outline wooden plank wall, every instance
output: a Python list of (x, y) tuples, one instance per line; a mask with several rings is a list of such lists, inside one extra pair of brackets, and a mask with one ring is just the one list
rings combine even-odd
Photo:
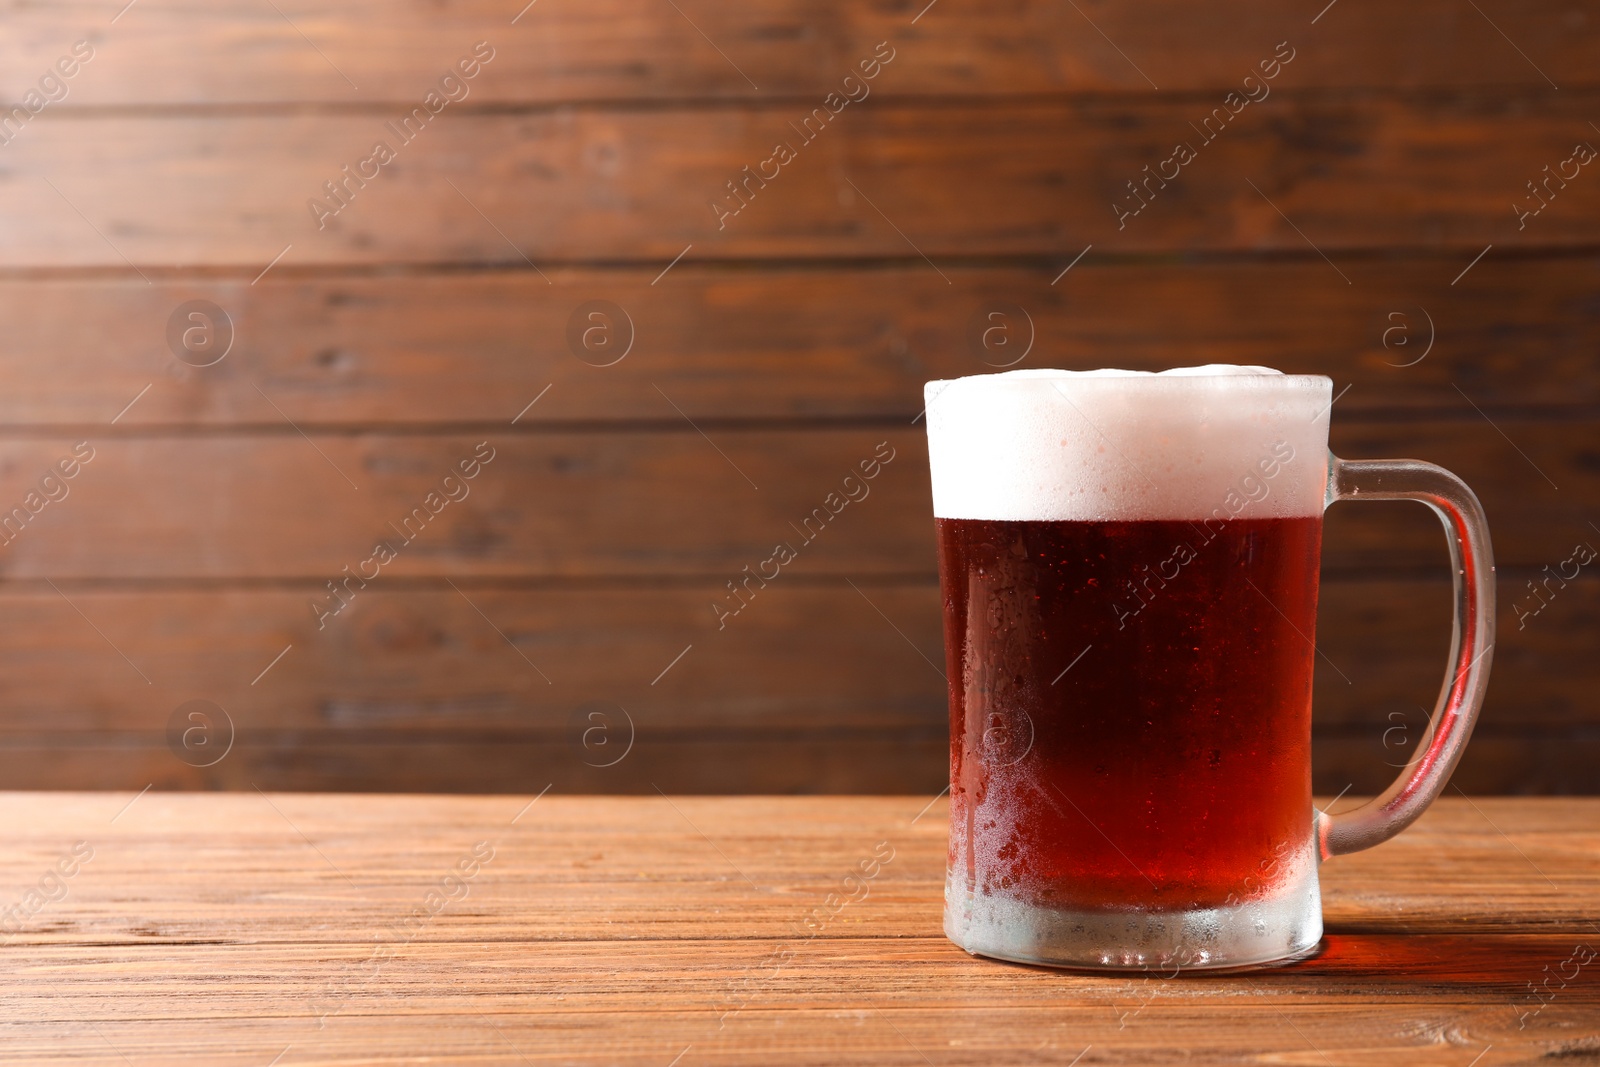
[[(946, 725), (920, 383), (996, 367), (1261, 363), (1335, 378), (1335, 449), (1349, 457), (1409, 455), (1445, 463), (1477, 487), (1494, 527), (1502, 603), (1491, 701), (1457, 781), (1469, 792), (1596, 792), (1599, 589), (1589, 569), (1534, 599), (1528, 585), (1600, 538), (1600, 171), (1574, 160), (1576, 144), (1600, 145), (1600, 10), (1594, 3), (1228, 3), (1221, 8), (1116, 2), (585, 0), (219, 4), (25, 3), (1, 3), (0, 98), (25, 102), (0, 129), (0, 502), (35, 510), (0, 539), (0, 777), (10, 787), (450, 790), (938, 792), (945, 774)], [(1316, 714), (1318, 791), (1380, 789), (1419, 732), (1445, 658), (1450, 588), (1436, 522), (1419, 507), (1335, 508), (1328, 523)], [(871, 486), (721, 629), (713, 606), (858, 464), (892, 454)], [(336, 613), (326, 584), (366, 561), (379, 537), (402, 546)], [(226, 712), (185, 748), (168, 729), (198, 699)], [(1004, 313), (1010, 347), (975, 344), (973, 322)], [(1171, 181), (1144, 183), (1181, 141), (1195, 152)], [(205, 367), (207, 326), (230, 347)], [(408, 537), (390, 533), (436, 493)]]

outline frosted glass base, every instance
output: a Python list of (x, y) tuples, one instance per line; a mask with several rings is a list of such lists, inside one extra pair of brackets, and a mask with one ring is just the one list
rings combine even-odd
[(950, 940), (972, 954), (1021, 963), (1100, 971), (1255, 968), (1286, 962), (1312, 954), (1323, 934), (1316, 866), (1312, 861), (1260, 898), (1228, 906), (1180, 911), (1143, 911), (1135, 909), (1071, 910), (1040, 906), (1001, 896), (966, 892), (953, 876), (947, 879), (944, 929)]

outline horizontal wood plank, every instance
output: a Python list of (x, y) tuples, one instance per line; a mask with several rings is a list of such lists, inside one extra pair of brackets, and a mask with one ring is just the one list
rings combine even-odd
[[(371, 955), (383, 940), (331, 950), (321, 941), (297, 948), (263, 947), (240, 969), (235, 946), (43, 949), (28, 957), (29, 972), (57, 985), (20, 988), (12, 1057), (19, 1063), (54, 1063), (67, 1050), (75, 1063), (125, 1065), (124, 1058), (190, 1058), (249, 1067), (289, 1048), (322, 1062), (411, 1063), (420, 1055), (494, 1067), (525, 1067), (533, 1047), (573, 1062), (603, 1054), (613, 1063), (666, 1063), (687, 1049), (702, 1062), (721, 1064), (882, 1065), (916, 1067), (931, 1050), (947, 1065), (1068, 1064), (1088, 1047), (1102, 1064), (1137, 1065), (1172, 1059), (1211, 1066), (1261, 1057), (1359, 1067), (1375, 1057), (1427, 1067), (1453, 1067), (1488, 1047), (1535, 1058), (1552, 1052), (1582, 1061), (1599, 1011), (1582, 983), (1520, 1030), (1519, 1017), (1535, 1010), (1526, 985), (1585, 955), (1592, 934), (1570, 921), (1551, 934), (1329, 934), (1322, 957), (1291, 972), (1162, 983), (1159, 975), (1092, 977), (1020, 972), (966, 957), (935, 932), (812, 944), (790, 932), (757, 941), (680, 939), (597, 943), (408, 945), (369, 979)], [(820, 888), (794, 906), (798, 920), (833, 890)], [(937, 887), (918, 887), (914, 902), (938, 912)], [(769, 954), (786, 950), (796, 954), (775, 970)], [(136, 981), (142, 1000), (125, 993)]]
[[(1514, 707), (1500, 705), (1485, 712), (1483, 732), (1476, 732), (1452, 780), (1453, 786), (1476, 796), (1491, 795), (1594, 795), (1600, 792), (1600, 743), (1586, 726), (1554, 734), (1518, 725)], [(1343, 731), (1313, 736), (1313, 784), (1318, 791), (1336, 793), (1341, 790), (1376, 793), (1388, 788), (1401, 773), (1405, 755), (1385, 744), (1384, 733), (1401, 722), (1397, 719), (1377, 723), (1359, 737)]]
[[(638, 736), (633, 751), (614, 766), (595, 766), (609, 751), (581, 752), (575, 730), (537, 737), (494, 735), (477, 739), (373, 732), (359, 738), (321, 733), (239, 737), (230, 752), (213, 766), (196, 768), (150, 736), (48, 735), (0, 740), (0, 774), (18, 788), (51, 789), (76, 788), (122, 789), (131, 794), (149, 785), (176, 790), (393, 791), (470, 794), (509, 789), (537, 792), (548, 786), (562, 792), (589, 795), (652, 795), (656, 789), (710, 795), (888, 793), (919, 791), (932, 798), (948, 784), (948, 740), (924, 730), (857, 730), (820, 733), (763, 729), (723, 734)], [(1560, 731), (1518, 728), (1509, 733), (1476, 734), (1452, 781), (1472, 795), (1594, 795), (1600, 792), (1600, 744), (1584, 730)], [(1345, 790), (1380, 792), (1398, 776), (1404, 754), (1384, 744), (1384, 733), (1399, 721), (1383, 719), (1354, 737), (1347, 729), (1313, 735), (1313, 786), (1331, 796)], [(1503, 706), (1488, 717), (1504, 724), (1515, 712)]]
[[(1499, 272), (1475, 269), (1455, 288), (1438, 284), (1460, 267), (1452, 258), (1421, 256), (1365, 263), (1351, 286), (1331, 285), (1322, 260), (1187, 262), (1097, 260), (1090, 255), (1055, 285), (1057, 269), (947, 269), (952, 286), (921, 267), (725, 270), (679, 264), (667, 286), (630, 271), (569, 270), (552, 273), (554, 286), (527, 270), (366, 277), (160, 278), (154, 286), (124, 278), (0, 280), (0, 317), (9, 332), (0, 360), (0, 427), (94, 426), (118, 416), (119, 427), (280, 427), (284, 420), (263, 393), (306, 428), (504, 424), (548, 386), (551, 392), (526, 417), (545, 423), (676, 419), (666, 397), (699, 420), (914, 419), (924, 381), (1018, 366), (1123, 367), (1146, 370), (1211, 362), (1254, 364), (1334, 377), (1340, 418), (1398, 411), (1454, 417), (1521, 407), (1600, 408), (1600, 320), (1589, 307), (1600, 284), (1600, 260), (1564, 257), (1531, 259)], [(201, 348), (211, 327), (232, 344), (217, 364), (167, 340), (175, 314)], [(177, 309), (192, 300), (209, 300), (226, 316), (192, 321)]]
[[(419, 944), (481, 939), (508, 942), (745, 941), (782, 937), (811, 889), (828, 886), (879, 840), (890, 840), (895, 853), (863, 905), (859, 923), (893, 923), (906, 936), (938, 937), (938, 911), (927, 914), (922, 895), (943, 883), (948, 803), (932, 795), (809, 798), (752, 796), (732, 800), (671, 794), (631, 798), (523, 794), (473, 797), (261, 794), (176, 796), (158, 789), (139, 797), (119, 792), (5, 793), (7, 890), (25, 888), (30, 866), (49, 864), (74, 837), (89, 841), (95, 852), (72, 896), (81, 909), (70, 926), (36, 923), (19, 937), (20, 946), (60, 945), (95, 937), (104, 944), (192, 944), (228, 920), (259, 927), (261, 945), (296, 943), (305, 925), (325, 921), (328, 946), (360, 946), (382, 935), (411, 888), (480, 839), (497, 847), (472, 895), (491, 907), (417, 931)], [(1394, 935), (1541, 933), (1585, 915), (1592, 893), (1593, 852), (1587, 848), (1600, 798), (1516, 799), (1448, 795), (1437, 801), (1417, 824), (1380, 848), (1331, 861), (1323, 867), (1327, 918), (1345, 931), (1374, 931), (1393, 919), (1392, 900), (1410, 899), (1417, 910)], [(187, 911), (160, 895), (173, 888), (147, 867), (187, 849), (201, 852), (219, 870), (258, 875), (263, 891), (239, 901), (189, 896)], [(728, 906), (676, 928), (690, 894), (709, 891)], [(209, 804), (228, 814), (225, 833), (196, 841)], [(499, 913), (519, 901), (534, 883), (551, 895), (521, 916)], [(308, 914), (294, 889), (319, 887), (322, 915)], [(341, 873), (319, 860), (307, 840), (342, 855)], [(818, 931), (821, 939), (854, 939), (860, 932), (847, 924)], [(1549, 872), (1545, 881), (1515, 859), (1513, 844)], [(1352, 793), (1331, 805), (1335, 812), (1356, 808), (1364, 799)], [(129, 910), (150, 919), (154, 928), (129, 928)], [(1439, 872), (1464, 864), (1462, 880), (1439, 879)], [(1475, 891), (1485, 883), (1499, 887), (1498, 897)], [(750, 878), (717, 859), (715, 847)]]
[[(373, 0), (347, 0), (333, 7), (286, 0), (275, 10), (151, 7), (134, 20), (94, 5), (15, 6), (6, 12), (5, 94), (16, 99), (80, 37), (97, 49), (67, 97), (70, 106), (405, 101), (426, 92), (472, 43), (487, 39), (497, 50), (468, 98), (499, 103), (606, 99), (742, 98), (756, 94), (827, 94), (884, 40), (895, 43), (898, 62), (873, 87), (884, 94), (1145, 93), (1157, 82), (1164, 92), (1235, 89), (1285, 37), (1299, 45), (1292, 69), (1296, 85), (1335, 88), (1498, 85), (1548, 86), (1543, 70), (1563, 86), (1592, 85), (1593, 30), (1580, 6), (1549, 3), (1526, 10), (1493, 10), (1494, 22), (1448, 3), (1427, 2), (1384, 13), (1384, 35), (1373, 35), (1365, 12), (1311, 22), (1260, 0), (1228, 3), (1211, 19), (1195, 19), (1181, 4), (1164, 11), (1117, 3), (1090, 3), (1081, 12), (1037, 0), (1019, 0), (986, 11), (940, 8), (924, 14), (918, 3), (717, 5), (666, 6), (548, 0), (526, 13), (487, 0), (396, 10)], [(1502, 25), (1534, 66), (1495, 32)]]
[[(942, 736), (946, 723), (940, 600), (932, 581), (848, 584), (784, 577), (720, 624), (714, 605), (727, 589), (702, 580), (679, 587), (589, 586), (513, 590), (475, 585), (371, 589), (319, 630), (311, 603), (317, 588), (190, 591), (10, 590), (0, 595), (0, 615), (12, 621), (13, 638), (0, 650), (0, 738), (89, 733), (145, 741), (165, 730), (168, 714), (183, 701), (203, 697), (224, 706), (240, 736), (389, 735), (439, 739), (526, 737), (567, 744), (596, 763), (605, 744), (620, 753), (631, 735), (656, 737), (773, 732), (919, 731)], [(1316, 725), (1363, 735), (1376, 755), (1403, 762), (1437, 693), (1448, 646), (1451, 596), (1448, 579), (1328, 576), (1319, 604)], [(1600, 617), (1600, 586), (1590, 577), (1544, 590), (1545, 607), (1526, 589), (1526, 572), (1505, 572), (1500, 583), (1499, 628), (1489, 705), (1479, 725), (1484, 733), (1581, 728), (1589, 719), (1584, 639)], [(590, 752), (579, 751), (591, 722), (573, 713), (595, 701), (610, 702)]]
[[(81, 837), (96, 847), (72, 898), (84, 906), (71, 928), (42, 923), (27, 928), (20, 945), (42, 945), (93, 936), (115, 941), (158, 936), (128, 929), (123, 908), (149, 913), (162, 906), (174, 942), (201, 941), (206, 927), (228, 921), (225, 903), (241, 909), (239, 921), (260, 926), (261, 944), (295, 943), (324, 918), (328, 945), (360, 946), (381, 934), (410, 887), (479, 839), (506, 846), (485, 869), (508, 874), (472, 888), (507, 904), (523, 896), (534, 882), (560, 897), (523, 916), (488, 914), (461, 917), (466, 925), (503, 940), (574, 939), (561, 913), (605, 909), (625, 924), (596, 940), (679, 940), (686, 934), (727, 942), (782, 936), (798, 892), (829, 884), (877, 841), (890, 839), (896, 855), (882, 870), (884, 893), (859, 902), (876, 922), (893, 922), (908, 936), (935, 936), (938, 922), (924, 912), (920, 894), (943, 881), (949, 804), (937, 796), (785, 797), (755, 795), (731, 800), (679, 794), (635, 798), (526, 793), (477, 796), (310, 794), (177, 795), (157, 789), (140, 796), (116, 791), (0, 792), (8, 891), (26, 887), (30, 865), (53, 862), (61, 845)], [(1323, 866), (1327, 916), (1348, 930), (1371, 930), (1395, 918), (1388, 902), (1404, 896), (1419, 906), (1407, 927), (1412, 933), (1539, 933), (1587, 914), (1595, 885), (1593, 837), (1600, 798), (1526, 799), (1450, 795), (1441, 797), (1410, 829), (1378, 848), (1333, 860)], [(190, 894), (191, 913), (160, 895), (173, 888), (152, 865), (189, 849), (205, 856), (218, 870), (260, 876), (265, 891), (234, 902)], [(670, 920), (690, 895), (710, 889), (734, 906), (699, 917), (694, 927), (674, 931)], [(311, 882), (326, 891), (324, 915), (308, 913), (292, 889)], [(307, 840), (340, 850), (347, 883), (307, 846)], [(1320, 795), (1317, 804), (1338, 813), (1359, 807), (1365, 797)], [(432, 927), (418, 932), (422, 942), (450, 943), (469, 931)], [(1439, 871), (1462, 863), (1478, 882), (1438, 879)], [(1549, 872), (1546, 881), (1515, 860), (1514, 845)], [(750, 876), (750, 882), (716, 859), (713, 840)], [(612, 908), (605, 897), (575, 898), (601, 884), (618, 895)], [(821, 939), (853, 939), (848, 927), (819, 930)], [(216, 820), (227, 825), (212, 838), (196, 832)], [(121, 878), (98, 873), (126, 863)], [(1476, 891), (1483, 884), (1498, 885), (1498, 896)], [(167, 865), (167, 879), (185, 873)]]
[[(4, 794), (6, 900), (16, 900), (80, 840), (66, 897), (46, 903), (0, 946), (0, 958), (30, 979), (7, 985), (8, 1054), (20, 1062), (199, 1058), (243, 1066), (277, 1056), (399, 1064), (426, 1055), (485, 1064), (526, 1063), (526, 1048), (550, 1058), (741, 1063), (1066, 1063), (1089, 1048), (1098, 1063), (1285, 1061), (1357, 1065), (1383, 1060), (1455, 1067), (1490, 1046), (1503, 1057), (1582, 1059), (1600, 1010), (1594, 983), (1572, 979), (1546, 1004), (1527, 990), (1593, 939), (1595, 802), (1445, 798), (1395, 841), (1321, 868), (1327, 937), (1318, 956), (1281, 969), (1201, 978), (1069, 974), (971, 959), (939, 933), (947, 829), (943, 804), (920, 797), (778, 799), (500, 797), (172, 796), (152, 794)], [(476, 856), (472, 877), (448, 884), (453, 900), (420, 922), (412, 914), (464, 856)], [(836, 907), (845, 877), (868, 856), (887, 857), (849, 904)]]
[(53, 737), (0, 745), (0, 772), (20, 788), (119, 788), (131, 793), (153, 783), (161, 789), (203, 790), (386, 791), (473, 793), (510, 789), (536, 793), (548, 786), (567, 793), (653, 795), (656, 789), (708, 795), (925, 792), (932, 799), (948, 780), (948, 740), (924, 731), (858, 731), (828, 735), (770, 730), (725, 737), (670, 736), (636, 741), (633, 751), (613, 767), (594, 765), (609, 752), (582, 752), (569, 733), (534, 738), (499, 736), (464, 740), (371, 733), (363, 739), (309, 735), (237, 740), (232, 751), (212, 767), (197, 768), (175, 756), (166, 744), (114, 737)]
[(541, 0), (536, 9), (480, 0), (412, 8), (359, 0), (330, 5), (284, 0), (276, 8), (232, 5), (150, 6), (133, 17), (101, 4), (7, 5), (1, 93), (19, 99), (78, 38), (92, 42), (96, 55), (75, 78), (63, 106), (182, 104), (339, 103), (419, 100), (475, 41), (487, 40), (495, 57), (471, 85), (470, 100), (499, 103), (814, 95), (830, 92), (886, 39), (898, 53), (872, 90), (887, 95), (1010, 94), (1069, 92), (1225, 91), (1236, 88), (1287, 37), (1298, 49), (1285, 81), (1304, 87), (1424, 87), (1508, 85), (1548, 89), (1543, 70), (1564, 88), (1593, 83), (1594, 32), (1580, 3), (1523, 11), (1492, 4), (1481, 14), (1439, 0), (1319, 19), (1258, 0), (1234, 0), (1203, 21), (1178, 3), (1149, 8), (1087, 2), (1080, 11), (1038, 0), (1018, 0), (983, 9), (911, 3), (807, 3), (640, 5), (614, 0)]
[[(710, 440), (679, 415), (679, 431), (642, 433), (524, 433), (509, 424), (497, 434), (417, 437), (356, 434), (301, 436), (286, 413), (282, 433), (274, 435), (100, 439), (72, 481), (50, 480), (66, 497), (43, 505), (0, 552), (0, 563), (8, 577), (118, 577), (304, 578), (360, 582), (429, 575), (557, 576), (710, 574), (728, 582), (773, 556), (776, 543), (792, 542), (812, 573), (933, 571), (925, 440), (920, 430), (872, 428), (778, 433), (720, 432)], [(0, 443), (0, 499), (31, 507), (54, 467), (72, 455), (71, 442), (31, 440)], [(873, 479), (861, 480), (861, 463), (876, 464)]]
[[(15, 635), (0, 655), (0, 703), (8, 709), (0, 741), (0, 770), (18, 785), (247, 788), (252, 781), (287, 788), (487, 790), (558, 788), (586, 792), (649, 792), (653, 783), (712, 792), (889, 792), (938, 787), (946, 772), (946, 704), (937, 589), (928, 584), (776, 585), (719, 630), (711, 607), (717, 589), (372, 590), (319, 632), (308, 607), (311, 591), (128, 592), (8, 593), (0, 601)], [(1449, 584), (1443, 580), (1331, 578), (1322, 587), (1315, 707), (1317, 788), (1379, 791), (1415, 751), (1442, 675), (1449, 630)], [(1508, 573), (1501, 582), (1501, 626), (1490, 696), (1458, 780), (1473, 792), (1600, 792), (1592, 739), (1584, 641), (1600, 611), (1594, 582), (1573, 582), (1519, 629), (1513, 609), (1526, 578)], [(170, 721), (193, 699), (211, 703), (189, 744), (168, 737)]]
[[(439, 113), (407, 144), (376, 116), (336, 114), (122, 117), (44, 115), (7, 149), (0, 267), (225, 266), (255, 275), (282, 254), (281, 266), (462, 262), (549, 266), (576, 261), (633, 261), (652, 279), (676, 258), (927, 256), (930, 272), (962, 256), (1055, 256), (1063, 267), (1092, 243), (1101, 255), (1186, 250), (1307, 251), (1307, 242), (1328, 256), (1327, 285), (1343, 285), (1362, 268), (1350, 251), (1426, 245), (1461, 255), (1459, 272), (1491, 242), (1497, 247), (1478, 280), (1514, 269), (1504, 255), (1518, 248), (1584, 248), (1600, 242), (1600, 187), (1569, 162), (1570, 183), (1550, 186), (1548, 206), (1521, 222), (1513, 203), (1542, 204), (1524, 185), (1572, 157), (1575, 144), (1597, 137), (1587, 123), (1600, 97), (1578, 90), (1529, 108), (1522, 100), (1270, 99), (1200, 133), (1210, 103), (1107, 100), (913, 106), (869, 101), (800, 135), (801, 110), (757, 105), (702, 110), (564, 110), (553, 114)], [(1197, 157), (1137, 197), (1126, 185), (1171, 156), (1182, 141)], [(323, 187), (373, 155), (380, 140), (396, 158), (351, 179), (337, 201)], [(772, 156), (781, 141), (796, 155), (733, 195), (726, 185)]]
[[(78, 446), (69, 438), (0, 438), (0, 517), (7, 518), (0, 570), (11, 579), (279, 579), (356, 581), (446, 575), (508, 578), (693, 576), (742, 581), (787, 542), (799, 558), (787, 565), (806, 575), (934, 574), (934, 553), (925, 436), (919, 427), (762, 431), (696, 428), (696, 412), (662, 406), (680, 429), (637, 432), (528, 431), (518, 426), (480, 436), (297, 433), (292, 410), (273, 400), (284, 421), (281, 433), (214, 436), (105, 434)], [(1466, 479), (1485, 502), (1500, 563), (1536, 567), (1559, 564), (1589, 530), (1574, 503), (1596, 495), (1600, 474), (1589, 449), (1594, 423), (1503, 419), (1439, 423), (1342, 423), (1335, 408), (1333, 448), (1346, 458), (1412, 457), (1442, 462)], [(1419, 567), (1443, 563), (1445, 546), (1436, 520), (1421, 506), (1341, 504), (1330, 512), (1323, 559), (1333, 567)], [(66, 481), (51, 474), (76, 448), (94, 457)], [(451, 476), (478, 453), (495, 457), (470, 481)], [(891, 458), (870, 481), (858, 476), (876, 457)]]
[[(863, 584), (864, 597), (842, 582), (822, 586), (786, 576), (720, 627), (712, 606), (727, 589), (704, 581), (683, 589), (626, 585), (508, 590), (475, 586), (366, 590), (320, 630), (310, 604), (317, 589), (113, 593), (78, 589), (0, 594), (0, 614), (15, 621), (16, 642), (0, 650), (0, 702), (7, 710), (0, 736), (73, 733), (145, 741), (165, 731), (170, 711), (185, 700), (205, 697), (225, 707), (240, 737), (333, 734), (352, 740), (393, 734), (447, 740), (533, 737), (597, 764), (625, 751), (632, 736), (919, 731), (944, 737), (944, 681), (923, 654), (942, 666), (937, 592), (931, 584)], [(593, 722), (579, 711), (593, 704), (605, 713)]]

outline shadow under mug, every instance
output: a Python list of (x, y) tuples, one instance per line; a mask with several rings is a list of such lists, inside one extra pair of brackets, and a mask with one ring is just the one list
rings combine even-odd
[[(927, 409), (951, 714), (951, 816), (944, 931), (968, 952), (1014, 961), (1086, 969), (1248, 968), (1298, 958), (1314, 951), (1323, 933), (1317, 868), (1323, 860), (1376, 845), (1411, 824), (1442, 789), (1464, 749), (1486, 686), (1493, 642), (1494, 571), (1485, 515), (1470, 488), (1441, 467), (1414, 460), (1343, 461), (1327, 452), (1331, 381), (1321, 376), (1222, 374), (1199, 368), (1178, 374), (1097, 377), (1033, 371), (928, 383)], [(1455, 625), (1446, 680), (1414, 758), (1384, 795), (1338, 816), (1314, 810), (1310, 785), (1310, 711), (1323, 509), (1339, 500), (1420, 500), (1442, 517), (1454, 572)]]

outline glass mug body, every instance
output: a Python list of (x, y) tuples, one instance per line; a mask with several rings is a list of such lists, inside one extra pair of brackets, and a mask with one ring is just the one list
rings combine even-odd
[(929, 383), (927, 409), (951, 716), (950, 842), (945, 913), (946, 935), (971, 953), (1016, 961), (1092, 969), (1251, 968), (1313, 952), (1323, 934), (1317, 866), (1328, 850), (1311, 798), (1311, 703), (1322, 520), (1337, 462), (1327, 452), (1330, 379), (1213, 366), (1163, 374), (1024, 372)]

